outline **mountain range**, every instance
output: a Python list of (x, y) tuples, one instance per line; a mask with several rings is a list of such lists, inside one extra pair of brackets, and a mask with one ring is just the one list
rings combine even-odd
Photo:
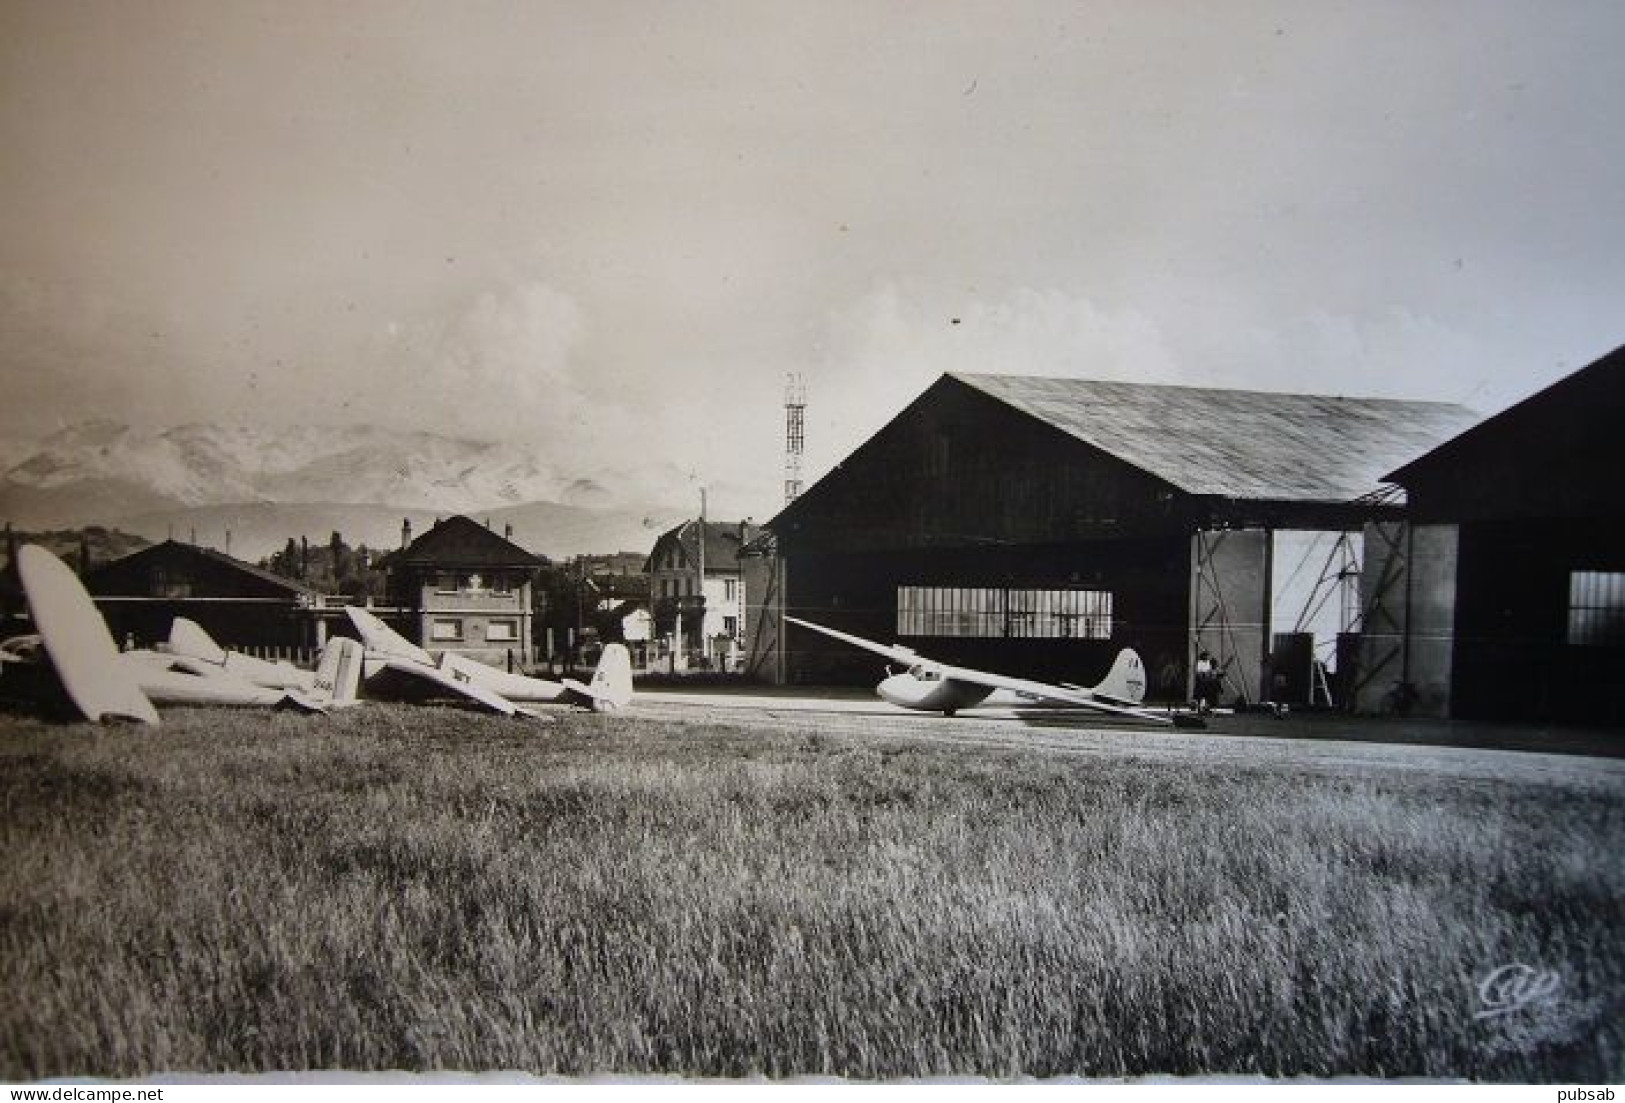
[(218, 547), (244, 559), (257, 559), (281, 547), (289, 537), (324, 541), (336, 530), (349, 542), (383, 549), (398, 546), (404, 520), (418, 533), (439, 517), (461, 512), (501, 530), (511, 524), (516, 543), (549, 556), (650, 548), (659, 532), (697, 510), (696, 484), (675, 462), (657, 461), (589, 472), (565, 472), (521, 446), (368, 426), (268, 428), (195, 424), (147, 431), (101, 419), (68, 426), (38, 441), (0, 441), (0, 517), (24, 529), (111, 525), (156, 540), (172, 537)]

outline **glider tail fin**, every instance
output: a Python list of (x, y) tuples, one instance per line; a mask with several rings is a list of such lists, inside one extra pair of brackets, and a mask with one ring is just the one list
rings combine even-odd
[(1107, 675), (1093, 690), (1094, 695), (1136, 706), (1144, 701), (1146, 686), (1145, 671), (1140, 657), (1133, 649), (1125, 648), (1119, 652)]
[(314, 695), (335, 704), (347, 704), (357, 700), (365, 650), (360, 642), (344, 637), (335, 637), (324, 646), (314, 681)]
[(197, 623), (185, 617), (176, 617), (172, 620), (168, 643), (172, 653), (200, 660), (223, 667), (227, 661), (227, 652)]
[(632, 673), (629, 652), (623, 644), (612, 643), (605, 646), (590, 683), (594, 710), (601, 711), (622, 707), (630, 702), (633, 694)]

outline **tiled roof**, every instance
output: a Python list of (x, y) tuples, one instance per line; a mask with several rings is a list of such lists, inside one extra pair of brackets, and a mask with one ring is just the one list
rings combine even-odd
[[(708, 569), (735, 569), (741, 548), (758, 535), (761, 527), (751, 522), (706, 521), (705, 526), (705, 559)], [(659, 557), (673, 541), (677, 542), (681, 553), (682, 565), (690, 566), (696, 563), (698, 553), (699, 521), (690, 520), (669, 529), (658, 538), (646, 565), (646, 570), (652, 572)]]
[(391, 556), (391, 565), (458, 568), (524, 567), (537, 568), (545, 565), (545, 560), (525, 550), (465, 516), (458, 515), (438, 522), (428, 531), (418, 537), (405, 549)]
[[(315, 596), (319, 591), (302, 583), (237, 559), (214, 549), (195, 545), (188, 545), (175, 541), (166, 541), (166, 543), (212, 560), (269, 583), (283, 587), (298, 595)], [(145, 551), (156, 551), (166, 545), (161, 544)], [(135, 555), (144, 554), (138, 551)]]

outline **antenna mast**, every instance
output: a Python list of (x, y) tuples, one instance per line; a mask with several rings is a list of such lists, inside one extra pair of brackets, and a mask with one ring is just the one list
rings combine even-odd
[(787, 378), (784, 404), (786, 416), (784, 491), (786, 505), (794, 501), (802, 492), (802, 463), (804, 443), (805, 386), (801, 373), (787, 373)]

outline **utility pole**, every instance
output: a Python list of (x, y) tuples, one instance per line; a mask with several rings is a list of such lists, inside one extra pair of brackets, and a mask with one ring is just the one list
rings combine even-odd
[(697, 619), (698, 636), (702, 658), (707, 656), (707, 642), (705, 634), (705, 596), (704, 592), (705, 574), (706, 518), (706, 490), (701, 486), (699, 522), (697, 564), (698, 578), (696, 591), (699, 596)]

